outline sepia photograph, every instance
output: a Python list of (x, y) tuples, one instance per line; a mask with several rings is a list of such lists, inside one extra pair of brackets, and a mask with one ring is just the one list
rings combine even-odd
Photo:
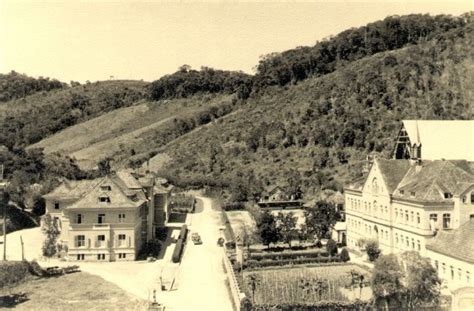
[(389, 310), (474, 311), (474, 0), (167, 0), (0, 0), (0, 310), (275, 311), (364, 311)]

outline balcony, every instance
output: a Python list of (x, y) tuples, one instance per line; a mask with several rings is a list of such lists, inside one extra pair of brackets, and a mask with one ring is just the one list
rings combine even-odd
[(96, 223), (97, 224), (93, 224), (92, 227), (95, 230), (110, 230), (110, 226), (112, 226), (108, 223), (104, 223), (100, 224)]

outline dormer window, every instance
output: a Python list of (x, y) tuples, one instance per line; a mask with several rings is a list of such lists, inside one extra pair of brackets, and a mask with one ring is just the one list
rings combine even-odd
[(402, 196), (404, 194), (404, 190), (400, 190), (399, 192)]
[(111, 186), (109, 185), (103, 185), (100, 187), (101, 191), (111, 191)]
[(417, 192), (412, 192), (414, 191), (410, 192), (410, 195), (411, 197), (415, 197), (416, 193)]
[(56, 202), (54, 204), (54, 209), (57, 209), (55, 210), (59, 209), (59, 204), (60, 203)]
[(101, 202), (110, 203), (110, 197), (106, 196), (101, 196), (100, 198), (99, 196), (99, 201)]
[(447, 199), (448, 199), (453, 197), (452, 193), (446, 192), (444, 194), (444, 198)]

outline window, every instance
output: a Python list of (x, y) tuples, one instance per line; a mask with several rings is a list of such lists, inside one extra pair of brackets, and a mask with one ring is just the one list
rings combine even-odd
[(119, 246), (125, 245), (126, 237), (126, 235), (124, 234), (119, 234), (118, 237), (118, 242)]
[(372, 182), (372, 190), (374, 194), (377, 194), (379, 190), (377, 180), (375, 177)]
[(415, 242), (413, 238), (411, 239), (412, 245), (412, 249), (415, 249)]
[(467, 203), (467, 197), (465, 194), (462, 198), (462, 203)]
[(438, 272), (439, 268), (439, 265), (437, 259), (435, 262), (435, 268)]
[(474, 214), (471, 214), (470, 216), (470, 220), (474, 220)]
[(395, 220), (399, 219), (398, 218), (398, 210), (399, 209), (395, 208)]
[(443, 215), (443, 229), (447, 229), (450, 228), (450, 214), (448, 213), (444, 214)]
[(412, 191), (411, 193), (410, 191), (410, 196), (413, 197), (415, 197), (416, 193)]
[(105, 241), (105, 235), (98, 235), (97, 238), (98, 241)]
[(430, 223), (432, 220), (435, 224), (437, 221), (437, 217), (438, 219), (437, 214), (430, 214), (429, 218), (430, 216)]
[(105, 254), (97, 254), (97, 259), (100, 260), (105, 260)]
[(84, 254), (77, 254), (76, 259), (77, 257), (78, 262), (80, 260), (84, 260), (85, 256)]
[(446, 268), (445, 263), (442, 263), (442, 271), (444, 275), (446, 272)]
[(98, 224), (101, 224), (105, 222), (105, 214), (98, 214)]
[(109, 185), (103, 185), (99, 188), (103, 191), (111, 191), (111, 186)]
[(124, 213), (120, 213), (118, 216), (119, 220), (119, 222), (122, 222), (120, 223), (124, 222), (125, 218), (125, 214)]
[(409, 220), (409, 214), (408, 210), (405, 210), (405, 219), (407, 223)]
[(412, 223), (413, 221), (414, 223), (414, 212), (412, 211), (410, 212), (411, 216), (410, 218)]
[(118, 256), (119, 254), (119, 259), (125, 259), (126, 257), (126, 253), (119, 253)]
[(421, 222), (420, 213), (417, 212), (417, 223), (420, 224)]
[(402, 196), (404, 194), (404, 190), (401, 190), (399, 191)]
[(468, 271), (466, 271), (466, 282), (469, 283), (470, 283), (470, 272)]
[(82, 214), (77, 214), (76, 217), (76, 222), (77, 224), (81, 224), (82, 222)]
[(385, 237), (387, 241), (388, 239), (388, 231), (385, 231)]
[(474, 204), (474, 192), (471, 192), (470, 199), (471, 204)]
[(419, 240), (417, 240), (417, 248), (419, 252), (421, 249), (421, 245)]
[(83, 235), (77, 235), (76, 238), (76, 246), (79, 247), (84, 247), (85, 245), (85, 236)]
[(410, 238), (406, 237), (406, 246), (409, 247), (410, 246), (409, 243), (409, 239)]
[(54, 204), (54, 209), (56, 209), (56, 210), (60, 208), (59, 204), (60, 203), (56, 202)]
[(100, 198), (99, 196), (99, 201), (102, 202), (110, 203), (110, 198), (107, 196), (101, 196)]
[(452, 266), (450, 266), (451, 278), (453, 281), (454, 279), (454, 267)]
[(399, 243), (398, 234), (398, 233), (395, 234), (395, 239), (397, 245)]
[(452, 193), (446, 192), (444, 194), (444, 198), (447, 199), (448, 199), (453, 197)]
[(459, 267), (458, 269), (458, 276), (459, 280), (462, 280), (462, 271)]

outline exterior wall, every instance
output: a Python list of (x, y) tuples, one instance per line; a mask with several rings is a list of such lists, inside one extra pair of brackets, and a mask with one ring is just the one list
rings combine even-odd
[(458, 227), (459, 226), (467, 222), (471, 217), (474, 218), (474, 201), (472, 196), (474, 195), (474, 186), (468, 189), (461, 195), (459, 197), (455, 196), (454, 199), (456, 207), (456, 211), (459, 211), (455, 215), (455, 221)]
[(427, 249), (427, 257), (429, 257), (433, 266), (437, 269), (439, 277), (443, 280), (443, 284), (447, 285), (448, 289), (453, 291), (459, 288), (468, 287), (474, 287), (474, 263), (470, 263), (453, 258)]
[[(57, 219), (57, 222), (61, 231), (58, 238), (58, 242), (63, 243), (67, 243), (68, 238), (68, 234), (69, 220), (65, 216), (66, 208), (70, 206), (75, 201), (70, 200), (49, 199), (45, 200), (46, 210), (46, 214), (50, 214), (53, 219)], [(58, 204), (58, 209), (54, 208), (56, 203)]]

